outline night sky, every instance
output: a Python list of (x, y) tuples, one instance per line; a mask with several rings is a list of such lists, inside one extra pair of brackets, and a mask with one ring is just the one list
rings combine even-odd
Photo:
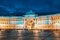
[(37, 14), (41, 15), (52, 14), (59, 13), (60, 11), (60, 0), (0, 0), (0, 15), (3, 16), (21, 16), (25, 14), (27, 12), (31, 10)]

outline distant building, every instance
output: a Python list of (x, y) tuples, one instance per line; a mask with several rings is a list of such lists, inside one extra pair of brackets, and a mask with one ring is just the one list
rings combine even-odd
[(30, 11), (25, 14), (27, 15), (21, 16), (14, 16), (8, 17), (10, 16), (4, 17), (6, 16), (0, 16), (0, 28), (3, 29), (35, 29), (33, 28), (42, 29), (60, 29), (60, 14), (50, 15), (41, 16), (37, 16), (34, 12), (30, 10)]

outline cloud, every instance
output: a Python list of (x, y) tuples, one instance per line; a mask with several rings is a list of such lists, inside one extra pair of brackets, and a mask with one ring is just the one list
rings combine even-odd
[[(19, 12), (24, 12), (24, 13), (30, 10), (34, 10), (36, 13), (36, 11), (39, 12), (59, 12), (60, 10), (60, 0), (53, 0), (55, 1), (51, 0), (0, 0), (0, 8), (1, 6), (3, 11), (4, 10), (10, 13)], [(18, 11), (17, 12), (17, 10), (18, 10)]]

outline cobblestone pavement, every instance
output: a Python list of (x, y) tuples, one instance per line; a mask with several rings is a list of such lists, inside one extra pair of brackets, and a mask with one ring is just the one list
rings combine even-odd
[(58, 36), (54, 34), (56, 33), (55, 32), (48, 30), (40, 31), (42, 30), (3, 30), (5, 31), (0, 31), (0, 40), (60, 40), (60, 35), (59, 37), (60, 34), (58, 32)]

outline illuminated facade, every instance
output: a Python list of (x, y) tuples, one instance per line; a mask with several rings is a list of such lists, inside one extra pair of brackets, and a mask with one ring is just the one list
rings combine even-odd
[(60, 14), (51, 15), (39, 16), (35, 15), (34, 12), (30, 11), (31, 12), (26, 12), (28, 13), (24, 16), (17, 16), (7, 17), (9, 16), (6, 17), (0, 16), (0, 29), (60, 29)]
[(30, 11), (31, 12), (27, 12), (25, 16), (25, 22), (24, 20), (25, 24), (25, 28), (28, 29), (33, 29), (35, 26), (35, 22), (36, 14), (35, 16), (34, 12)]

